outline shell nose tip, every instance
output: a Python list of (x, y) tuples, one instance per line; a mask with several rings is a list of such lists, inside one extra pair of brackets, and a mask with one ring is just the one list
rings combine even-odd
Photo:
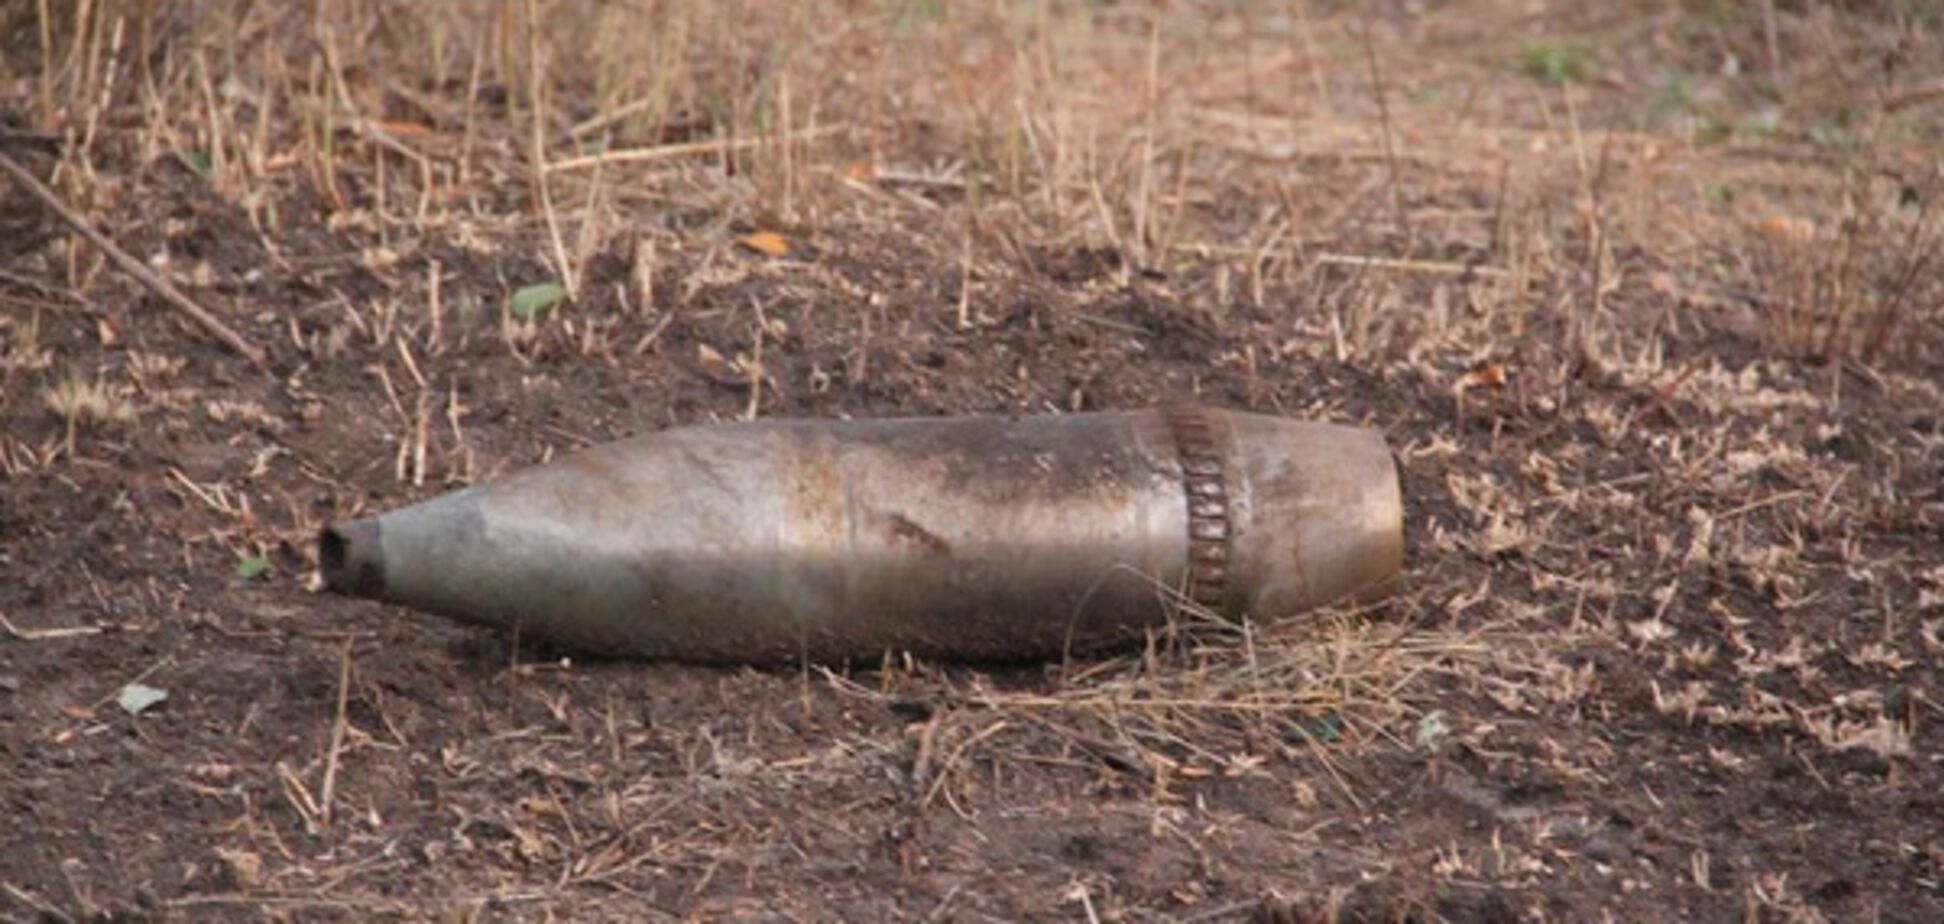
[(385, 589), (385, 574), (379, 522), (375, 517), (328, 526), (319, 536), (319, 555), (320, 569), (327, 587), (335, 592), (357, 596), (381, 596)]

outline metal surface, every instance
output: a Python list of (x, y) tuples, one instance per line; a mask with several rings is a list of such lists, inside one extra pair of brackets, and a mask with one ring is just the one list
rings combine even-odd
[(1220, 611), (1226, 606), (1229, 568), (1232, 558), (1232, 529), (1226, 473), (1224, 469), (1220, 417), (1202, 408), (1189, 406), (1169, 409), (1166, 419), (1174, 441), (1188, 513), (1188, 560), (1185, 578), (1185, 596), (1199, 605)]
[(1401, 566), (1401, 508), (1395, 468), (1381, 437), (1366, 430), (1183, 406), (1169, 411), (866, 421), (779, 421), (681, 428), (607, 445), (375, 518), (331, 527), (319, 545), (326, 581), (336, 591), (386, 599), (599, 653), (719, 661), (831, 660), (897, 651), (964, 659), (1038, 658), (1125, 640), (1166, 620), (1183, 598), (1231, 616), (1279, 616), (1341, 599), (1382, 594)]

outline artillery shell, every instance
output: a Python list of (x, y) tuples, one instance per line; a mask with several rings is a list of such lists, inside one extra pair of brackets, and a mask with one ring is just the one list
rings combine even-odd
[(1191, 603), (1232, 618), (1280, 616), (1349, 598), (1370, 599), (1388, 591), (1402, 564), (1399, 479), (1384, 440), (1370, 430), (1195, 407), (1024, 417), (761, 422), (681, 428), (605, 445), (376, 517), (331, 526), (320, 537), (320, 558), (327, 585), (340, 592), (384, 599), (599, 654), (711, 661), (837, 660), (903, 649), (924, 656), (977, 660), (1042, 658), (1136, 638)]

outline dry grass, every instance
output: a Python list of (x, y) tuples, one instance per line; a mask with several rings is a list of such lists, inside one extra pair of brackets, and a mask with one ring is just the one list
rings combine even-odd
[[(0, 463), (11, 485), (0, 563), (36, 596), (0, 597), (23, 645), (41, 632), (154, 623), (128, 634), (243, 661), (301, 648), (309, 687), (247, 708), (206, 689), (212, 736), (159, 764), (190, 805), (217, 807), (190, 860), (132, 852), (130, 878), (0, 856), (0, 884), (23, 909), (58, 916), (125, 907), (143, 875), (177, 918), (223, 909), (359, 917), (774, 913), (828, 919), (988, 916), (1156, 919), (1193, 913), (1470, 919), (1724, 916), (1807, 922), (1937, 901), (1944, 851), (1890, 807), (1937, 778), (1936, 660), (1944, 589), (1935, 487), (1944, 322), (1944, 24), (1935, 3), (1635, 3), (1593, 8), (1467, 1), (1424, 11), (1311, 3), (550, 2), (195, 4), (38, 0), (0, 14), (0, 141), (98, 229), (274, 358), (275, 380), (251, 383), (125, 281), (100, 248), (0, 195)], [(410, 631), (302, 594), (310, 538), (321, 520), (482, 478), (601, 437), (684, 419), (847, 413), (1084, 409), (1189, 394), (1271, 412), (1364, 421), (1391, 430), (1411, 491), (1411, 590), (1381, 610), (1236, 626), (1192, 618), (1142, 651), (1013, 672), (910, 663), (748, 675), (529, 661), (435, 651)], [(111, 568), (139, 596), (47, 552), (80, 527), (28, 503), (155, 517)], [(82, 748), (112, 720), (34, 700), (32, 740)], [(1825, 799), (1742, 829), (1767, 776)], [(1828, 832), (1828, 851), (1789, 853), (1788, 826)], [(276, 559), (272, 577), (237, 577), (237, 560)], [(90, 626), (28, 628), (40, 608)]]
[(137, 417), (137, 411), (118, 390), (98, 379), (90, 380), (77, 371), (70, 371), (68, 377), (47, 388), (41, 396), (48, 411), (62, 421), (65, 431), (65, 444), (69, 453), (74, 452), (76, 434), (85, 429), (129, 424)]
[[(1104, 246), (1116, 253), (1120, 276), (1144, 270), (1213, 282), (1260, 305), (1266, 289), (1300, 290), (1333, 265), (1367, 267), (1337, 299), (1346, 355), (1391, 336), (1400, 292), (1388, 275), (1436, 265), (1509, 280), (1485, 311), (1508, 302), (1517, 332), (1532, 292), (1556, 281), (1573, 296), (1569, 335), (1605, 360), (1652, 333), (1620, 330), (1608, 304), (1652, 283), (1683, 298), (1745, 308), (1779, 351), (1816, 357), (1911, 355), (1934, 347), (1937, 166), (1924, 157), (1937, 75), (1921, 68), (1931, 25), (1921, 10), (1846, 25), (1825, 8), (1780, 20), (1652, 4), (1628, 17), (1537, 24), (1626, 42), (1671, 44), (1673, 55), (1635, 69), (1624, 53), (1599, 62), (1584, 39), (1472, 41), (1450, 62), (1402, 71), (1418, 98), (1386, 92), (1385, 70), (1403, 68), (1391, 23), (1351, 19), (1326, 56), (1301, 5), (1217, 17), (1193, 4), (1168, 13), (1035, 3), (1010, 12), (902, 3), (860, 17), (835, 4), (795, 3), (763, 16), (712, 3), (347, 5), (326, 15), (252, 3), (225, 17), (208, 10), (52, 2), (13, 14), (41, 43), (38, 129), (66, 138), (71, 192), (88, 200), (105, 112), (140, 116), (125, 149), (147, 164), (170, 158), (201, 174), (215, 193), (246, 210), (274, 254), (279, 200), (307, 193), (333, 213), (336, 226), (377, 232), (367, 262), (400, 259), (389, 239), (472, 223), (489, 200), (525, 189), (521, 218), (539, 221), (522, 248), (579, 301), (590, 261), (644, 233), (616, 211), (699, 206), (729, 225), (815, 233), (871, 204), (943, 209), (946, 227), (924, 250), (960, 270), (958, 324), (972, 323), (983, 264), (1023, 264), (1033, 247)], [(1357, 197), (1290, 180), (1349, 162), (1370, 164)], [(1436, 198), (1466, 185), (1491, 197), (1470, 209), (1407, 215), (1405, 197)], [(1359, 228), (1378, 233), (1379, 253), (1330, 254), (1319, 245)], [(1721, 79), (1770, 58), (1778, 43), (1792, 50), (1758, 78)], [(705, 164), (731, 181), (695, 185)]]

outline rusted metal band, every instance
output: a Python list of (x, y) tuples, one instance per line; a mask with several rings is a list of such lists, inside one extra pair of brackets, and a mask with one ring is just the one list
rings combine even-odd
[(1168, 409), (1165, 416), (1179, 459), (1188, 514), (1188, 561), (1185, 595), (1196, 604), (1220, 611), (1226, 602), (1231, 558), (1232, 529), (1226, 467), (1219, 414), (1197, 406), (1180, 406)]

